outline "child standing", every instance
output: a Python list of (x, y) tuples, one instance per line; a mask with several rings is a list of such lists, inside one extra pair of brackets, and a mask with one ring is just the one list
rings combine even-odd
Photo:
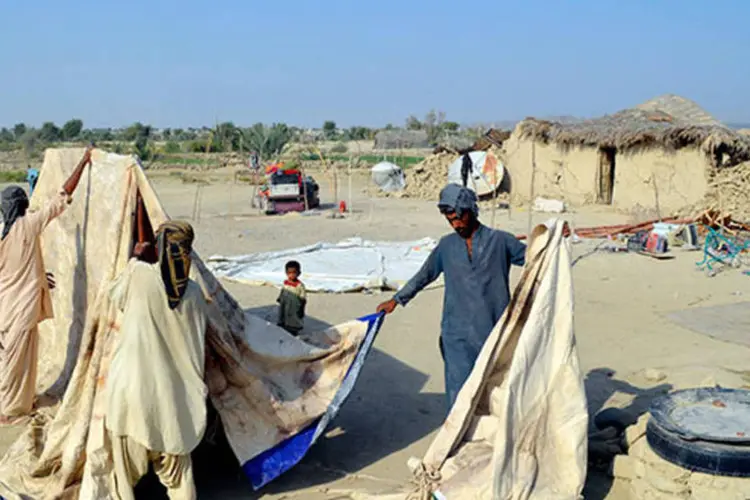
[(299, 262), (295, 261), (290, 261), (285, 264), (285, 270), (287, 277), (284, 283), (277, 301), (279, 305), (279, 312), (278, 325), (285, 329), (291, 334), (296, 336), (300, 333), (304, 326), (304, 322), (306, 299), (306, 291), (304, 285), (299, 279), (301, 272), (301, 266)]

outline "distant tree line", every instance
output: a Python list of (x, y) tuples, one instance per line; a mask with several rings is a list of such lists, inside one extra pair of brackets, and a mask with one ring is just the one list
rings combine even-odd
[[(116, 152), (137, 154), (143, 160), (153, 159), (160, 154), (235, 152), (257, 151), (263, 159), (278, 156), (289, 142), (313, 142), (321, 140), (345, 142), (349, 141), (372, 140), (380, 129), (358, 126), (340, 129), (334, 121), (326, 120), (318, 130), (307, 130), (282, 123), (266, 124), (258, 123), (250, 127), (240, 127), (231, 122), (219, 123), (215, 127), (187, 128), (168, 128), (156, 129), (150, 125), (137, 122), (125, 128), (84, 128), (84, 121), (74, 118), (59, 126), (52, 122), (44, 122), (39, 129), (20, 122), (11, 128), (5, 127), (0, 128), (0, 150), (24, 149), (31, 157), (37, 155), (43, 148), (60, 143), (85, 143), (92, 142), (105, 145)], [(421, 120), (413, 116), (408, 117), (403, 128), (409, 130), (425, 130), (430, 143), (436, 145), (447, 135), (464, 133), (458, 123), (445, 120), (445, 113), (432, 110)], [(392, 130), (400, 128), (389, 124), (384, 130)], [(337, 148), (346, 149), (343, 144)]]

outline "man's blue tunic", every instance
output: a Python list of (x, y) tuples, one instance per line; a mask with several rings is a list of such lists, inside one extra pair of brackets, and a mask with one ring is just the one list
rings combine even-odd
[(472, 255), (470, 259), (465, 239), (456, 233), (443, 236), (418, 273), (393, 297), (396, 302), (404, 306), (420, 291), (444, 273), (445, 286), (441, 329), (440, 346), (445, 365), (445, 384), (449, 407), (453, 405), (459, 391), (470, 373), (487, 337), (504, 312), (510, 300), (509, 273), (511, 264), (521, 266), (525, 263), (525, 245), (509, 233), (480, 225), (472, 237)]

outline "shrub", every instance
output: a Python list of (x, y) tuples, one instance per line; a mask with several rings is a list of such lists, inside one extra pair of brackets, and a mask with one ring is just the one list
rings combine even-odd
[(349, 150), (348, 149), (347, 145), (344, 143), (339, 143), (337, 144), (331, 148), (330, 152), (335, 153), (345, 153)]
[(26, 181), (26, 171), (0, 171), (0, 183), (22, 183)]
[(174, 141), (169, 141), (165, 144), (164, 148), (164, 152), (167, 154), (173, 154), (180, 153), (181, 149), (180, 144)]

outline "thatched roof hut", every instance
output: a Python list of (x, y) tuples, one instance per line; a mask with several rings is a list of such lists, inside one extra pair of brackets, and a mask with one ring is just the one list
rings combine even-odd
[(708, 114), (693, 102), (678, 96), (669, 95), (659, 97), (635, 107), (599, 118), (566, 124), (528, 118), (517, 125), (516, 131), (522, 138), (535, 140), (546, 144), (554, 143), (561, 147), (584, 146), (603, 148), (614, 148), (621, 152), (652, 148), (660, 148), (674, 151), (688, 147), (697, 147), (714, 159), (716, 165), (733, 165), (750, 159), (750, 138), (730, 129)]

